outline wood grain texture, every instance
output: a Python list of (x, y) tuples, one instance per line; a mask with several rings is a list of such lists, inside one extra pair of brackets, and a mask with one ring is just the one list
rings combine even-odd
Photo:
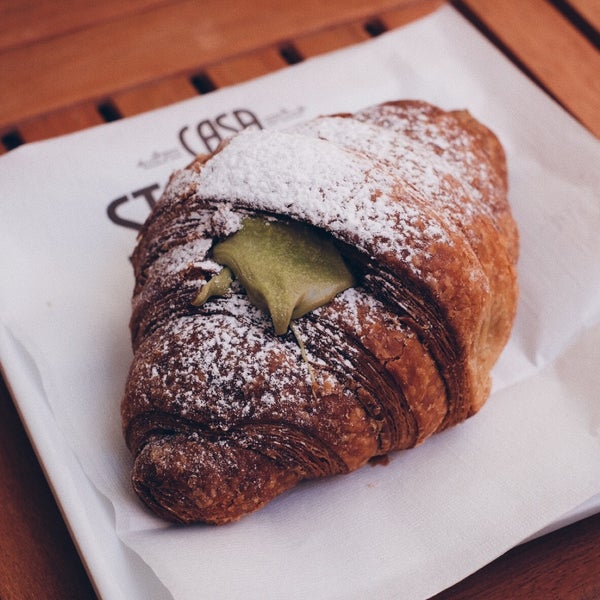
[(212, 63), (294, 38), (299, 35), (338, 23), (341, 15), (350, 22), (403, 3), (396, 0), (307, 0), (301, 3), (289, 3), (284, 11), (276, 0), (263, 0), (260, 10), (246, 0), (206, 0), (201, 3), (191, 0), (180, 0), (62, 35), (48, 38), (35, 44), (16, 47), (0, 54), (0, 89), (11, 90), (10, 94), (0, 94), (0, 130), (9, 124), (71, 104), (107, 96), (113, 93), (171, 75), (191, 73)]
[(570, 112), (585, 126), (600, 138), (600, 52), (553, 6), (545, 0), (528, 0), (522, 3), (511, 0), (466, 0), (460, 4), (467, 6), (472, 13), (531, 74)]

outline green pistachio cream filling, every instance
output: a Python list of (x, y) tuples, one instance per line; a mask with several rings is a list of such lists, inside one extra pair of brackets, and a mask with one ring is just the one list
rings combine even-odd
[(355, 285), (354, 277), (330, 237), (311, 226), (293, 222), (271, 222), (258, 218), (248, 218), (243, 221), (241, 230), (213, 247), (213, 259), (225, 267), (208, 281), (201, 289), (193, 304), (199, 306), (214, 296), (223, 296), (232, 284), (234, 277), (238, 279), (252, 303), (270, 314), (276, 335), (286, 334), (292, 321), (329, 302), (340, 292)]

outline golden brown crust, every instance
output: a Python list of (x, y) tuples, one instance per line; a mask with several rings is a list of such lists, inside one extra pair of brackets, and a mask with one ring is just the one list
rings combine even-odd
[[(464, 420), (480, 408), (490, 392), (490, 372), (509, 336), (516, 310), (518, 237), (507, 200), (507, 176), (503, 149), (495, 136), (465, 111), (446, 112), (421, 101), (397, 101), (375, 106), (356, 113), (323, 117), (282, 132), (245, 132), (175, 175), (144, 227), (132, 258), (136, 278), (131, 326), (135, 354), (122, 405), (123, 430), (134, 457), (132, 480), (137, 493), (158, 515), (180, 522), (225, 523), (250, 513), (302, 480), (351, 471), (392, 450), (412, 447), (439, 430)], [(296, 322), (306, 350), (308, 365), (293, 334), (276, 337), (266, 316), (250, 304), (240, 286), (199, 308), (190, 305), (199, 287), (218, 270), (209, 253), (214, 243), (237, 230), (243, 216), (251, 214), (301, 221), (327, 231), (354, 268), (360, 283)]]

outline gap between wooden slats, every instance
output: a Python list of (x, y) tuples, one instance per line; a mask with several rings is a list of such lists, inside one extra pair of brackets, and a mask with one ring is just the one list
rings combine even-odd
[(589, 25), (594, 31), (596, 36), (600, 35), (600, 0), (564, 0), (560, 2), (571, 6)]

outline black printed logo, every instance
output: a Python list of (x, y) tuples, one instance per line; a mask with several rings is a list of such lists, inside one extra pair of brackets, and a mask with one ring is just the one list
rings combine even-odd
[(193, 156), (203, 153), (212, 153), (223, 140), (244, 129), (251, 128), (262, 129), (263, 127), (255, 114), (247, 109), (237, 109), (230, 112), (221, 114), (212, 119), (206, 119), (197, 123), (195, 127), (185, 126), (179, 131), (179, 139), (183, 147)]

